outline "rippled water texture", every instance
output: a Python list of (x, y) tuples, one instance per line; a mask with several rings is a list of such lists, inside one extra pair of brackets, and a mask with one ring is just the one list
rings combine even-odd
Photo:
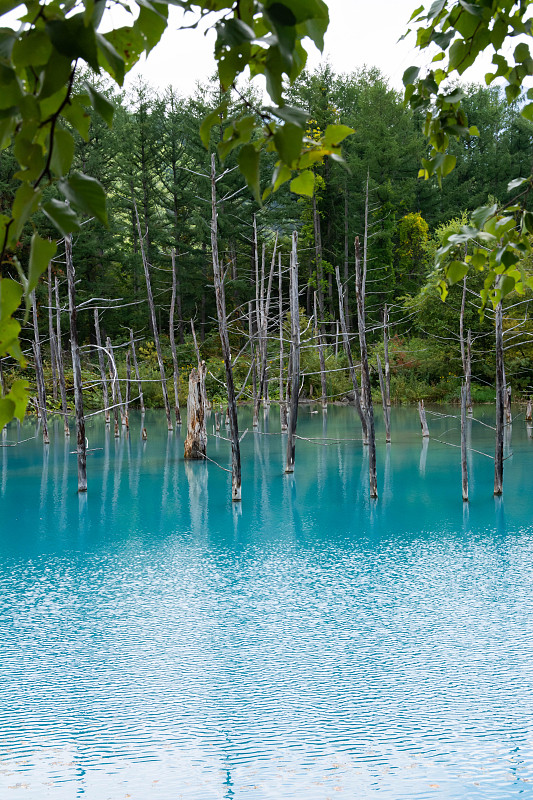
[[(369, 503), (366, 464), (353, 408), (330, 408), (326, 419), (303, 406), (298, 431), (305, 437), (328, 437), (324, 444), (298, 440), (295, 475), (283, 474), (284, 443), (275, 406), (259, 432), (243, 439), (243, 508), (231, 506), (228, 474), (213, 464), (183, 462), (183, 434), (168, 434), (160, 412), (147, 414), (148, 442), (140, 442), (140, 418), (133, 417), (129, 438), (106, 437), (101, 419), (90, 421), (88, 462), (89, 494), (77, 496), (74, 448), (56, 427), (48, 454), (39, 439), (0, 451), (0, 755), (0, 798), (177, 800), (325, 800), (329, 798), (533, 798), (533, 583), (533, 444), (522, 416), (506, 443), (504, 502), (493, 499), (493, 460), (471, 452), (471, 503), (464, 509), (461, 497), (460, 451), (434, 440), (422, 445), (416, 409), (393, 409), (393, 445), (378, 447), (379, 502)], [(457, 420), (429, 418), (433, 437), (458, 443)], [(471, 447), (493, 454), (493, 431), (473, 422)], [(228, 467), (229, 442), (209, 437), (209, 456)], [(475, 416), (491, 423), (494, 410), (484, 407)], [(35, 426), (25, 423), (19, 438), (33, 436)], [(247, 409), (241, 413), (242, 430), (252, 423)], [(16, 427), (9, 427), (8, 442), (17, 438)]]

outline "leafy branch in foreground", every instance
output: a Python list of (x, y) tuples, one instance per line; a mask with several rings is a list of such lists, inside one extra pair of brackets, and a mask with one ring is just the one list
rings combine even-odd
[[(4, 274), (20, 278), (4, 277), (0, 280), (0, 357), (8, 354), (24, 363), (19, 341), (20, 324), (15, 316), (24, 298), (27, 309), (30, 295), (57, 249), (55, 244), (38, 236), (33, 215), (43, 211), (62, 238), (80, 229), (80, 214), (88, 214), (107, 224), (105, 193), (97, 180), (78, 172), (70, 173), (75, 147), (73, 131), (88, 141), (91, 108), (111, 127), (114, 105), (88, 80), (78, 87), (75, 79), (88, 66), (93, 73), (107, 72), (119, 86), (142, 53), (148, 53), (158, 43), (167, 26), (169, 3), (196, 14), (196, 21), (213, 12), (220, 12), (213, 25), (217, 34), (215, 52), (221, 89), (229, 90), (247, 67), (252, 77), (264, 75), (268, 92), (274, 105), (261, 112), (260, 121), (249, 115), (231, 121), (218, 148), (222, 158), (239, 146), (238, 164), (255, 196), (260, 199), (259, 164), (262, 151), (277, 151), (279, 157), (269, 192), (291, 178), (294, 171), (304, 171), (291, 182), (293, 191), (312, 195), (314, 178), (308, 167), (328, 154), (340, 159), (340, 143), (352, 130), (338, 126), (326, 132), (321, 143), (304, 140), (306, 114), (284, 103), (284, 80), (293, 81), (305, 67), (307, 55), (302, 43), (308, 37), (321, 49), (329, 20), (328, 9), (323, 0), (282, 0), (206, 0), (199, 2), (172, 0), (135, 0), (127, 7), (118, 3), (131, 17), (130, 23), (101, 33), (103, 22), (109, 27), (106, 11), (115, 5), (115, 0), (84, 0), (75, 4), (68, 0), (25, 0), (25, 13), (18, 18), (18, 28), (0, 27), (0, 151), (10, 146), (19, 168), (14, 177), (20, 182), (10, 209), (0, 215), (0, 265)], [(15, 396), (3, 399), (0, 423), (24, 414), (23, 387), (19, 386)], [(21, 233), (28, 224), (34, 228), (28, 266), (24, 268), (17, 253)], [(222, 121), (226, 109), (222, 105), (203, 122), (201, 134), (206, 143), (212, 126)], [(13, 0), (0, 0), (0, 17), (22, 5)]]
[[(404, 72), (405, 102), (412, 108), (425, 113), (424, 132), (432, 148), (427, 159), (423, 159), (420, 176), (428, 179), (435, 174), (439, 182), (455, 168), (455, 157), (447, 152), (451, 138), (476, 136), (480, 133), (475, 126), (470, 127), (462, 105), (463, 89), (451, 85), (450, 79), (463, 75), (487, 49), (492, 48), (494, 69), (484, 77), (488, 86), (498, 78), (505, 84), (505, 95), (509, 103), (522, 99), (524, 81), (533, 75), (533, 60), (528, 42), (520, 40), (510, 55), (507, 50), (513, 38), (533, 37), (533, 20), (527, 16), (532, 0), (446, 0), (435, 0), (426, 13), (423, 5), (414, 10), (410, 21), (417, 25), (416, 44), (420, 50), (438, 50), (432, 59), (432, 66), (422, 78), (418, 67), (411, 66)], [(483, 305), (489, 300), (495, 305), (512, 290), (523, 291), (525, 280), (519, 262), (531, 249), (529, 237), (533, 232), (533, 215), (527, 209), (526, 201), (531, 189), (531, 178), (521, 178), (509, 184), (509, 191), (522, 190), (501, 210), (496, 204), (478, 208), (472, 215), (471, 224), (463, 227), (461, 233), (452, 235), (437, 254), (437, 265), (444, 265), (452, 252), (469, 243), (473, 244), (473, 253), (462, 259), (453, 260), (446, 268), (446, 280), (441, 282), (441, 295), (444, 300), (447, 293), (446, 286), (462, 279), (470, 266), (486, 273), (485, 286), (481, 293)], [(527, 89), (520, 114), (530, 122), (533, 118), (533, 99), (533, 89)]]

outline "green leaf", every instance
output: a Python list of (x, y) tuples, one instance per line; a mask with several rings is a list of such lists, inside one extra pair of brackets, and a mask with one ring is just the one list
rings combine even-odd
[(17, 418), (21, 422), (23, 421), (28, 401), (28, 397), (29, 381), (22, 379), (16, 379), (12, 384), (9, 392), (5, 398), (12, 401), (14, 405), (13, 416)]
[(90, 216), (94, 216), (98, 219), (107, 227), (108, 223), (106, 208), (105, 193), (100, 183), (95, 179), (80, 173), (75, 173), (66, 180), (60, 180), (59, 187), (64, 196), (76, 207)]
[(27, 293), (30, 293), (36, 286), (41, 275), (47, 268), (50, 261), (56, 253), (57, 248), (56, 243), (42, 238), (36, 233), (34, 233), (31, 240), (30, 255), (29, 261)]
[(41, 206), (44, 213), (61, 234), (63, 236), (78, 230), (80, 227), (77, 215), (69, 205), (57, 199), (53, 199)]
[(96, 33), (96, 40), (99, 63), (114, 79), (121, 87), (123, 85), (125, 73), (125, 64), (124, 60), (119, 54), (113, 45), (100, 33)]
[(310, 114), (301, 108), (285, 105), (284, 106), (276, 107), (268, 106), (264, 109), (285, 122), (304, 127)]
[(448, 266), (446, 270), (446, 277), (451, 284), (457, 283), (460, 279), (461, 281), (468, 271), (468, 265), (462, 262), (458, 261), (452, 261)]
[(10, 230), (9, 245), (14, 247), (26, 222), (37, 209), (42, 194), (41, 190), (35, 190), (31, 184), (24, 182), (19, 186), (16, 192), (11, 212), (16, 224)]
[(523, 117), (530, 121), (533, 121), (533, 103), (529, 103), (524, 106), (520, 112)]
[(293, 164), (299, 156), (301, 152), (303, 133), (303, 129), (299, 126), (287, 122), (285, 125), (277, 130), (274, 136), (274, 141), (278, 152), (282, 160), (288, 165)]
[(50, 57), (52, 50), (52, 45), (49, 37), (44, 30), (39, 30), (33, 29), (18, 38), (13, 47), (12, 58), (17, 67), (26, 67), (30, 66), (34, 68), (47, 63)]
[(0, 398), (0, 431), (14, 418), (15, 414), (15, 404), (12, 399), (4, 398)]
[(9, 318), (19, 308), (23, 293), (23, 289), (21, 285), (8, 278), (0, 279), (0, 323)]
[(315, 174), (310, 170), (306, 170), (302, 172), (291, 181), (290, 186), (291, 191), (297, 194), (312, 197), (314, 192), (315, 182)]
[(479, 137), (480, 135), (478, 128), (474, 125), (473, 125), (469, 127), (468, 131), (471, 136), (475, 136)]
[(455, 168), (456, 162), (456, 156), (447, 154), (444, 159), (441, 168), (442, 174), (444, 177), (450, 173)]
[(85, 83), (85, 87), (90, 98), (93, 108), (106, 123), (110, 129), (112, 126), (113, 118), (115, 107), (103, 94), (98, 91), (89, 83)]
[(74, 155), (75, 145), (74, 139), (70, 133), (66, 130), (61, 128), (55, 128), (52, 150), (52, 155), (50, 164), (52, 171), (58, 177), (62, 177), (67, 174), (70, 169)]
[(90, 125), (91, 120), (90, 115), (82, 105), (82, 99), (78, 96), (71, 99), (71, 103), (64, 108), (62, 112), (63, 117), (74, 127), (85, 141), (88, 141)]
[(241, 149), (238, 156), (238, 162), (240, 170), (245, 178), (250, 189), (259, 203), (260, 199), (260, 176), (259, 172), (260, 154), (252, 144), (245, 144)]
[(225, 116), (228, 106), (228, 101), (225, 100), (204, 118), (199, 128), (200, 137), (205, 148), (208, 148), (210, 139), (211, 129), (216, 124), (221, 124)]
[(134, 25), (141, 33), (146, 43), (146, 55), (150, 52), (156, 44), (158, 44), (167, 26), (168, 7), (164, 3), (150, 2), (145, 1), (140, 6), (140, 10), (139, 15)]
[(523, 185), (529, 181), (529, 178), (523, 178), (519, 177), (509, 182), (507, 186), (507, 191), (510, 192), (519, 187)]
[(335, 148), (339, 147), (341, 142), (346, 138), (356, 132), (354, 129), (346, 125), (328, 125), (322, 138), (321, 143), (324, 148), (327, 149), (331, 147)]
[(472, 214), (472, 220), (477, 229), (481, 230), (489, 219), (496, 214), (497, 210), (497, 204), (494, 204), (490, 206), (482, 206), (477, 208)]
[(85, 26), (84, 13), (79, 13), (67, 19), (61, 20), (57, 19), (48, 21), (45, 27), (52, 43), (58, 52), (73, 60), (81, 58), (87, 62), (97, 73), (99, 70), (95, 33), (93, 25)]
[(415, 66), (411, 66), (405, 70), (402, 80), (405, 87), (411, 84), (414, 84), (420, 72), (420, 68)]

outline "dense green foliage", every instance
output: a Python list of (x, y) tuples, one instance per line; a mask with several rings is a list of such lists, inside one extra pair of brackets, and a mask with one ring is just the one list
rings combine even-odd
[[(256, 292), (253, 253), (253, 220), (255, 215), (268, 266), (274, 237), (278, 233), (284, 266), (288, 263), (289, 235), (294, 227), (299, 230), (300, 292), (302, 311), (308, 317), (313, 313), (313, 292), (317, 292), (329, 345), (328, 368), (341, 369), (346, 366), (342, 352), (335, 359), (334, 320), (338, 319), (338, 296), (333, 268), (338, 264), (346, 282), (350, 325), (355, 326), (354, 265), (353, 240), (364, 231), (365, 185), (369, 178), (369, 227), (367, 298), (370, 346), (380, 351), (382, 310), (386, 302), (391, 309), (392, 394), (395, 400), (456, 398), (461, 372), (458, 327), (461, 287), (452, 287), (446, 305), (440, 301), (438, 288), (443, 273), (434, 271), (435, 254), (448, 235), (457, 233), (477, 204), (505, 198), (508, 180), (531, 165), (533, 125), (519, 115), (519, 103), (509, 106), (495, 88), (465, 87), (469, 111), (483, 135), (478, 139), (454, 143), (458, 167), (442, 186), (417, 179), (417, 166), (426, 149), (416, 114), (404, 107), (402, 100), (375, 68), (339, 77), (327, 65), (314, 73), (304, 72), (290, 89), (289, 100), (309, 113), (308, 138), (319, 137), (328, 125), (345, 125), (356, 130), (342, 145), (349, 172), (334, 160), (315, 165), (314, 197), (296, 197), (284, 185), (260, 207), (237, 169), (237, 152), (228, 153), (217, 185), (219, 198), (225, 198), (219, 212), (219, 248), (227, 270), (227, 303), (232, 316), (233, 349), (238, 352), (245, 343), (247, 324), (241, 315)], [(199, 121), (220, 105), (221, 91), (217, 81), (200, 88), (193, 97), (179, 97), (173, 88), (158, 94), (140, 81), (127, 93), (117, 94), (108, 84), (98, 83), (98, 91), (116, 106), (113, 130), (92, 111), (86, 139), (76, 134), (73, 167), (99, 180), (107, 193), (108, 226), (89, 216), (74, 237), (78, 300), (89, 308), (93, 297), (117, 301), (99, 301), (104, 332), (116, 343), (126, 342), (129, 326), (144, 343), (140, 355), (146, 377), (157, 377), (155, 354), (150, 344), (145, 285), (132, 201), (139, 209), (169, 375), (172, 367), (168, 338), (171, 283), (171, 249), (177, 250), (178, 300), (176, 320), (179, 362), (183, 371), (195, 361), (189, 322), (193, 318), (211, 372), (222, 380), (210, 251), (209, 155), (200, 138)], [(492, 383), (491, 318), (480, 321), (479, 310), (471, 294), (464, 323), (474, 334), (474, 375), (481, 387)], [(0, 209), (11, 202), (16, 167), (8, 149), (0, 160)], [(508, 354), (517, 363), (515, 386), (525, 391), (532, 382), (526, 353)], [(95, 341), (91, 312), (78, 314), (81, 341), (88, 345)], [(331, 373), (328, 392), (340, 397), (350, 388), (346, 372)], [(304, 351), (304, 370), (318, 372), (318, 356)], [(304, 393), (317, 395), (321, 382), (317, 376), (305, 379)], [(21, 261), (28, 257), (31, 230), (22, 234), (19, 245)], [(246, 354), (236, 365), (237, 382), (247, 377), (249, 362)], [(39, 286), (42, 326), (46, 325), (47, 287)], [(221, 126), (211, 128), (210, 149), (215, 149), (223, 133)], [(475, 294), (483, 289), (482, 275), (469, 277), (469, 286)], [(156, 382), (148, 392), (150, 404), (162, 402)], [(208, 377), (210, 396), (221, 396), (221, 384)], [(64, 279), (61, 254), (53, 262), (53, 273)], [(44, 215), (39, 221), (42, 236), (54, 234)], [(258, 102), (249, 88), (241, 93), (253, 107)], [(273, 155), (264, 160), (265, 177), (272, 168)], [(273, 364), (277, 363), (277, 343), (270, 343)], [(491, 389), (480, 395), (478, 399), (490, 399)], [(288, 281), (284, 277), (283, 289), (287, 297)]]

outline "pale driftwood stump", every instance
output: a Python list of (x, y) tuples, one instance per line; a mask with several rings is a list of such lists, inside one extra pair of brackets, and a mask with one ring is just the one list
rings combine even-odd
[(184, 457), (187, 459), (204, 459), (206, 455), (207, 436), (205, 422), (205, 410), (202, 383), (203, 384), (201, 372), (204, 368), (202, 365), (199, 370), (195, 368), (192, 369), (189, 378), (189, 386), (187, 404), (187, 435), (184, 447)]

